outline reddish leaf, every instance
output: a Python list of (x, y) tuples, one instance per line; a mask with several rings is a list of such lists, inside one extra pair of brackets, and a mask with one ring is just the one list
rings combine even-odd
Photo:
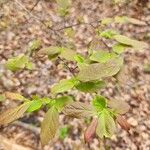
[(92, 122), (90, 124), (86, 130), (84, 134), (84, 136), (85, 142), (90, 143), (88, 142), (92, 141), (93, 138), (95, 134), (98, 121), (98, 119), (97, 118), (93, 118)]
[(120, 115), (118, 115), (116, 119), (116, 120), (118, 123), (123, 129), (128, 131), (130, 129), (130, 125), (125, 118)]

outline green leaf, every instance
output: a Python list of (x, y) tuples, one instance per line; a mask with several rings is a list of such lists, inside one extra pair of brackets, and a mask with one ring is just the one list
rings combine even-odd
[(104, 51), (97, 51), (93, 52), (94, 53), (90, 56), (90, 60), (102, 63), (106, 63), (107, 62), (111, 59), (115, 58), (117, 55), (114, 53), (112, 53)]
[(101, 24), (106, 25), (107, 25), (113, 22), (113, 19), (108, 17), (109, 18), (106, 18), (102, 19)]
[(30, 104), (30, 102), (27, 102), (15, 108), (10, 108), (12, 109), (7, 110), (1, 114), (0, 115), (0, 125), (6, 125), (18, 119), (23, 116), (23, 115), (28, 108), (29, 108)]
[(61, 52), (60, 57), (66, 58), (65, 59), (70, 61), (74, 61), (74, 57), (76, 56), (76, 52), (75, 51), (70, 49), (64, 48), (65, 49)]
[(85, 63), (87, 63), (85, 58), (82, 56), (78, 54), (78, 56), (77, 54), (74, 58), (77, 63), (78, 68), (83, 68), (81, 67), (88, 65)]
[(117, 36), (118, 32), (114, 30), (110, 29), (108, 30), (102, 31), (100, 34), (101, 37), (106, 37), (104, 38), (112, 39), (116, 34)]
[(125, 36), (121, 35), (115, 35), (113, 38), (120, 43), (123, 44), (130, 46), (132, 46), (134, 49), (141, 50), (148, 48), (148, 44), (144, 42), (139, 41), (131, 39)]
[(0, 94), (0, 102), (4, 101), (6, 98), (4, 94)]
[(69, 132), (69, 128), (70, 127), (66, 126), (59, 129), (59, 137), (62, 141), (63, 140), (68, 136)]
[(31, 53), (36, 50), (40, 48), (42, 43), (41, 44), (41, 40), (39, 39), (34, 39), (34, 40), (29, 42), (28, 48), (28, 52)]
[(57, 4), (62, 8), (67, 9), (71, 2), (70, 0), (56, 0)]
[(47, 97), (43, 97), (42, 99), (41, 97), (41, 100), (43, 104), (43, 105), (51, 103), (51, 101), (54, 101), (52, 99)]
[(117, 53), (118, 54), (120, 54), (124, 52), (127, 47), (129, 47), (129, 46), (122, 44), (118, 43), (116, 44), (112, 47), (113, 51)]
[(95, 81), (91, 82), (93, 81), (89, 81), (87, 82), (79, 82), (75, 87), (79, 90), (83, 92), (96, 92), (97, 91), (105, 86), (105, 82), (103, 81)]
[(145, 64), (144, 67), (144, 72), (146, 73), (150, 73), (150, 64)]
[(120, 114), (124, 114), (129, 111), (129, 107), (130, 108), (128, 104), (126, 102), (119, 100), (109, 100), (108, 102), (108, 106), (113, 109), (116, 113)]
[(57, 7), (59, 15), (62, 16), (66, 16), (68, 13), (68, 9), (70, 5), (71, 1), (69, 0), (56, 0), (58, 7)]
[(93, 99), (92, 104), (96, 110), (97, 112), (101, 112), (103, 109), (107, 107), (107, 99), (105, 97), (101, 96), (98, 96), (98, 95)]
[(9, 99), (16, 100), (24, 100), (26, 98), (21, 95), (22, 94), (17, 93), (9, 92), (5, 92), (5, 97)]
[(77, 79), (73, 78), (71, 79), (64, 79), (60, 81), (60, 82), (55, 84), (51, 89), (51, 92), (55, 94), (58, 93), (62, 93), (69, 90), (75, 86), (78, 82)]
[(17, 71), (26, 67), (26, 65), (29, 61), (28, 57), (22, 54), (16, 57), (14, 57), (8, 60), (5, 65), (6, 65), (6, 68), (12, 71)]
[(125, 16), (116, 16), (115, 18), (115, 22), (118, 23), (119, 23), (123, 24), (128, 22), (127, 18), (129, 17)]
[(29, 62), (26, 64), (26, 68), (29, 70), (33, 70), (34, 66), (32, 62)]
[(44, 48), (40, 50), (39, 50), (38, 54), (40, 55), (43, 54), (48, 55), (49, 60), (50, 59), (54, 59), (55, 58), (62, 52), (63, 48), (61, 47), (52, 46), (50, 47)]
[(75, 61), (78, 63), (84, 63), (85, 60), (84, 57), (78, 54), (77, 53), (74, 57)]
[(91, 64), (87, 66), (82, 67), (78, 75), (78, 78), (79, 80), (84, 82), (97, 80), (108, 77), (112, 76), (118, 73), (123, 63), (123, 61), (122, 57), (116, 57), (116, 58), (109, 61), (105, 63), (97, 63)]
[(98, 117), (98, 123), (96, 131), (97, 135), (101, 138), (105, 137), (103, 136), (107, 137), (111, 137), (114, 133), (116, 131), (116, 127), (115, 122), (112, 116), (111, 115), (111, 114), (108, 110), (104, 109), (100, 114)]
[(32, 112), (37, 110), (41, 108), (42, 104), (42, 102), (39, 98), (38, 100), (35, 100), (31, 101), (31, 104), (27, 110), (27, 112)]
[(60, 112), (63, 108), (63, 107), (67, 105), (68, 104), (72, 103), (73, 102), (73, 98), (70, 96), (62, 96), (60, 97), (55, 99), (55, 104), (54, 105)]
[(49, 141), (53, 139), (55, 135), (59, 125), (59, 114), (56, 108), (55, 107), (51, 107), (45, 115), (43, 122), (41, 124), (41, 132), (40, 134), (41, 142), (43, 146), (47, 144), (48, 144)]
[(66, 28), (65, 30), (64, 28), (65, 36), (66, 34), (69, 38), (73, 38), (75, 35), (75, 31), (71, 28)]
[(64, 114), (72, 117), (81, 118), (89, 117), (93, 115), (93, 110), (92, 106), (91, 106), (88, 104), (80, 102), (76, 102), (66, 105), (64, 109), (63, 108), (63, 112)]

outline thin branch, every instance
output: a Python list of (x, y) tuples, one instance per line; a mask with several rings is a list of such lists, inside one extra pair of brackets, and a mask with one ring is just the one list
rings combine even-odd
[(64, 29), (73, 27), (78, 26), (85, 25), (89, 25), (93, 27), (94, 29), (95, 27), (91, 24), (96, 23), (97, 23), (101, 22), (102, 18), (101, 20), (96, 21), (98, 20), (94, 21), (88, 23), (82, 22), (74, 24), (73, 24), (66, 26), (63, 27), (58, 29), (55, 29), (55, 31), (60, 31)]
[(31, 9), (30, 12), (31, 13), (41, 0), (37, 0), (37, 1)]
[(54, 31), (54, 30), (47, 26), (41, 19), (34, 15), (27, 9), (26, 10), (26, 6), (25, 8), (21, 3), (16, 0), (15, 1), (22, 9), (26, 11), (26, 13), (27, 13), (33, 18), (44, 25), (44, 26), (52, 31)]

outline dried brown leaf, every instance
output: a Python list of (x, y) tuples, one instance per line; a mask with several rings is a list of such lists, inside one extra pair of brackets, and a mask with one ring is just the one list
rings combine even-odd
[(21, 100), (25, 99), (23, 96), (18, 93), (9, 92), (5, 92), (5, 97), (9, 99), (16, 100)]
[(28, 108), (29, 108), (30, 104), (30, 102), (26, 102), (28, 103), (25, 103), (21, 105), (16, 108), (13, 108), (6, 111), (1, 114), (0, 115), (0, 125), (5, 125), (10, 123), (18, 119), (23, 116), (23, 115)]

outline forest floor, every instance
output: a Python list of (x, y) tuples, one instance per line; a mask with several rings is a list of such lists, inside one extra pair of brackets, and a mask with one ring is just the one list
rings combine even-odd
[[(31, 58), (35, 65), (35, 69), (32, 71), (25, 70), (17, 73), (13, 73), (4, 67), (6, 60), (21, 53), (25, 53), (31, 40), (36, 39), (40, 39), (42, 42), (42, 47), (45, 47), (53, 45), (66, 45), (68, 42), (74, 45), (76, 50), (81, 53), (85, 53), (87, 50), (87, 46), (94, 37), (94, 31), (93, 26), (86, 24), (76, 26), (72, 26), (75, 33), (71, 39), (64, 35), (64, 30), (59, 30), (59, 29), (69, 25), (76, 24), (80, 18), (87, 23), (96, 21), (106, 17), (112, 17), (126, 15), (147, 22), (147, 25), (141, 26), (130, 24), (118, 25), (112, 24), (108, 27), (119, 30), (122, 34), (150, 43), (150, 9), (148, 4), (140, 4), (134, 1), (128, 4), (114, 5), (97, 0), (87, 0), (83, 1), (79, 0), (74, 1), (69, 10), (69, 16), (65, 18), (60, 17), (56, 11), (56, 2), (49, 0), (41, 0), (35, 8), (30, 12), (37, 0), (15, 0), (13, 1), (9, 1), (0, 6), (0, 94), (6, 91), (19, 92), (28, 97), (35, 94), (42, 96), (49, 96), (51, 86), (56, 82), (71, 75), (69, 71), (58, 66), (59, 62), (55, 63), (52, 62), (46, 58), (35, 59)], [(125, 73), (120, 80), (122, 81), (118, 89), (114, 84), (113, 79), (100, 93), (110, 99), (120, 99), (125, 101), (129, 104), (131, 109), (125, 116), (131, 125), (131, 128), (129, 132), (124, 131), (118, 125), (118, 131), (112, 138), (105, 141), (105, 145), (112, 150), (150, 150), (150, 74), (144, 71), (144, 68), (146, 64), (150, 63), (150, 49), (141, 52), (137, 51), (125, 52)], [(22, 119), (4, 128), (0, 128), (0, 150), (41, 150), (39, 136), (40, 123), (45, 113), (44, 109), (36, 112), (31, 115), (27, 115)], [(88, 121), (68, 118), (61, 114), (59, 119), (61, 127), (67, 127), (69, 131), (65, 138), (63, 140), (58, 136), (46, 146), (45, 145), (44, 150), (98, 150), (100, 142), (97, 137), (87, 146), (84, 141), (83, 131), (86, 129)], [(74, 91), (68, 94), (76, 95), (76, 101), (89, 101), (90, 95)], [(6, 101), (0, 103), (0, 112), (10, 107), (16, 106), (18, 102), (6, 100)], [(42, 23), (44, 21), (48, 24), (52, 23), (52, 27), (56, 29), (56, 33), (45, 27)]]

